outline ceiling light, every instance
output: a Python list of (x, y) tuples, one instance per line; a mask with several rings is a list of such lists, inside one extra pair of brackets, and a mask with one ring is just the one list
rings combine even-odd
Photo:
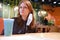
[(60, 2), (58, 3), (59, 5), (60, 3)]
[(56, 4), (56, 2), (52, 2), (55, 4)]
[(44, 0), (41, 1), (44, 2)]

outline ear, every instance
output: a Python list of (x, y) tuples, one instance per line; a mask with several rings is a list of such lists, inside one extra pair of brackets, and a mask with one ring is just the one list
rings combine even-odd
[(33, 19), (33, 17), (31, 13), (30, 13), (28, 17), (28, 19), (26, 24), (28, 27), (31, 23)]

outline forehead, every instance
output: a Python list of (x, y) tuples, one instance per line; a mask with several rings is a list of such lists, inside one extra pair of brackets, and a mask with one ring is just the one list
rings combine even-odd
[(27, 6), (25, 3), (21, 3), (20, 6)]

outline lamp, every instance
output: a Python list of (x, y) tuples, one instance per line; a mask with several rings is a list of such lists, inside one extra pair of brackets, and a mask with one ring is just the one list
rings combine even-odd
[(40, 10), (38, 13), (38, 14), (39, 17), (44, 16), (42, 17), (46, 16), (47, 12), (43, 10)]

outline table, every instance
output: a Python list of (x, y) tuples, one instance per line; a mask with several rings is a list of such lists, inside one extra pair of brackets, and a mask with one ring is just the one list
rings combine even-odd
[(60, 33), (54, 33), (56, 32), (52, 33), (29, 33), (16, 35), (8, 36), (0, 36), (0, 40), (60, 40)]

